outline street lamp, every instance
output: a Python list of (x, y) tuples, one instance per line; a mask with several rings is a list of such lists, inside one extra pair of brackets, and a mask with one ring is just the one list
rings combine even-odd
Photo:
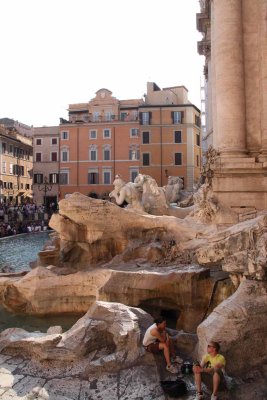
[(38, 189), (39, 191), (43, 191), (44, 193), (44, 206), (46, 210), (46, 196), (47, 192), (52, 190), (52, 185), (48, 183), (47, 176), (46, 178), (45, 176), (43, 185), (38, 184)]

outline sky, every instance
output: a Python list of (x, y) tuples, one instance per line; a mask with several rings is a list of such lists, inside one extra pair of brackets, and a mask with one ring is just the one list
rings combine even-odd
[(161, 88), (170, 86), (183, 85), (188, 88), (190, 101), (200, 108), (200, 80), (202, 76), (204, 60), (197, 52), (197, 41), (201, 39), (201, 35), (196, 29), (196, 14), (199, 10), (199, 0), (37, 0), (1, 0), (0, 5), (1, 22), (0, 27), (1, 48), (0, 69), (0, 118), (7, 117), (12, 118), (28, 125), (41, 126), (59, 125), (59, 117), (68, 119), (67, 106), (72, 103), (85, 103), (94, 97), (97, 90), (104, 88), (111, 90), (116, 98), (121, 99), (141, 98), (146, 91), (147, 81), (154, 82)]

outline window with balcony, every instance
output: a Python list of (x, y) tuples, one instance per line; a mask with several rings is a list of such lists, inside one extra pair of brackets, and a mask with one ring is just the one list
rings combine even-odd
[(42, 160), (42, 153), (38, 152), (39, 153), (35, 153), (35, 161), (37, 162), (41, 162)]
[(144, 132), (142, 132), (142, 143), (145, 144), (149, 144), (150, 142), (150, 133), (146, 131)]
[(182, 143), (182, 132), (180, 131), (175, 131), (174, 134), (174, 143)]
[(97, 122), (100, 121), (100, 113), (98, 112), (93, 112), (92, 118), (93, 122)]
[(143, 166), (149, 166), (150, 164), (150, 153), (143, 153), (142, 158), (143, 156)]
[(121, 112), (120, 115), (120, 120), (122, 121), (126, 120), (128, 116), (128, 112)]
[(182, 153), (178, 152), (180, 153), (175, 153), (175, 165), (182, 165)]

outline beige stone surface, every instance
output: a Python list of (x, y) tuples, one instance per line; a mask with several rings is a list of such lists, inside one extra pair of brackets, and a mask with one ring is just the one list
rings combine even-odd
[(209, 317), (198, 327), (197, 331), (199, 339), (199, 358), (205, 353), (207, 345), (210, 340), (218, 341), (221, 345), (221, 351), (226, 356), (228, 373), (237, 376), (247, 377), (253, 370), (257, 369), (262, 370), (263, 366), (267, 364), (267, 356), (265, 350), (267, 346), (267, 283), (249, 280), (245, 280), (240, 285), (238, 289), (232, 296), (216, 307)]

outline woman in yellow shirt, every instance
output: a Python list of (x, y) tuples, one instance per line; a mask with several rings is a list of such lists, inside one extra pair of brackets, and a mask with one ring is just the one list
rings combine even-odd
[(218, 399), (217, 395), (219, 387), (222, 382), (224, 378), (223, 372), (226, 364), (225, 358), (219, 353), (220, 347), (219, 343), (213, 341), (208, 344), (207, 353), (203, 357), (201, 361), (200, 365), (194, 365), (193, 369), (198, 396), (198, 400), (205, 399), (201, 390), (201, 382), (204, 375), (208, 374), (212, 376), (213, 386), (213, 392), (210, 400), (216, 400)]

